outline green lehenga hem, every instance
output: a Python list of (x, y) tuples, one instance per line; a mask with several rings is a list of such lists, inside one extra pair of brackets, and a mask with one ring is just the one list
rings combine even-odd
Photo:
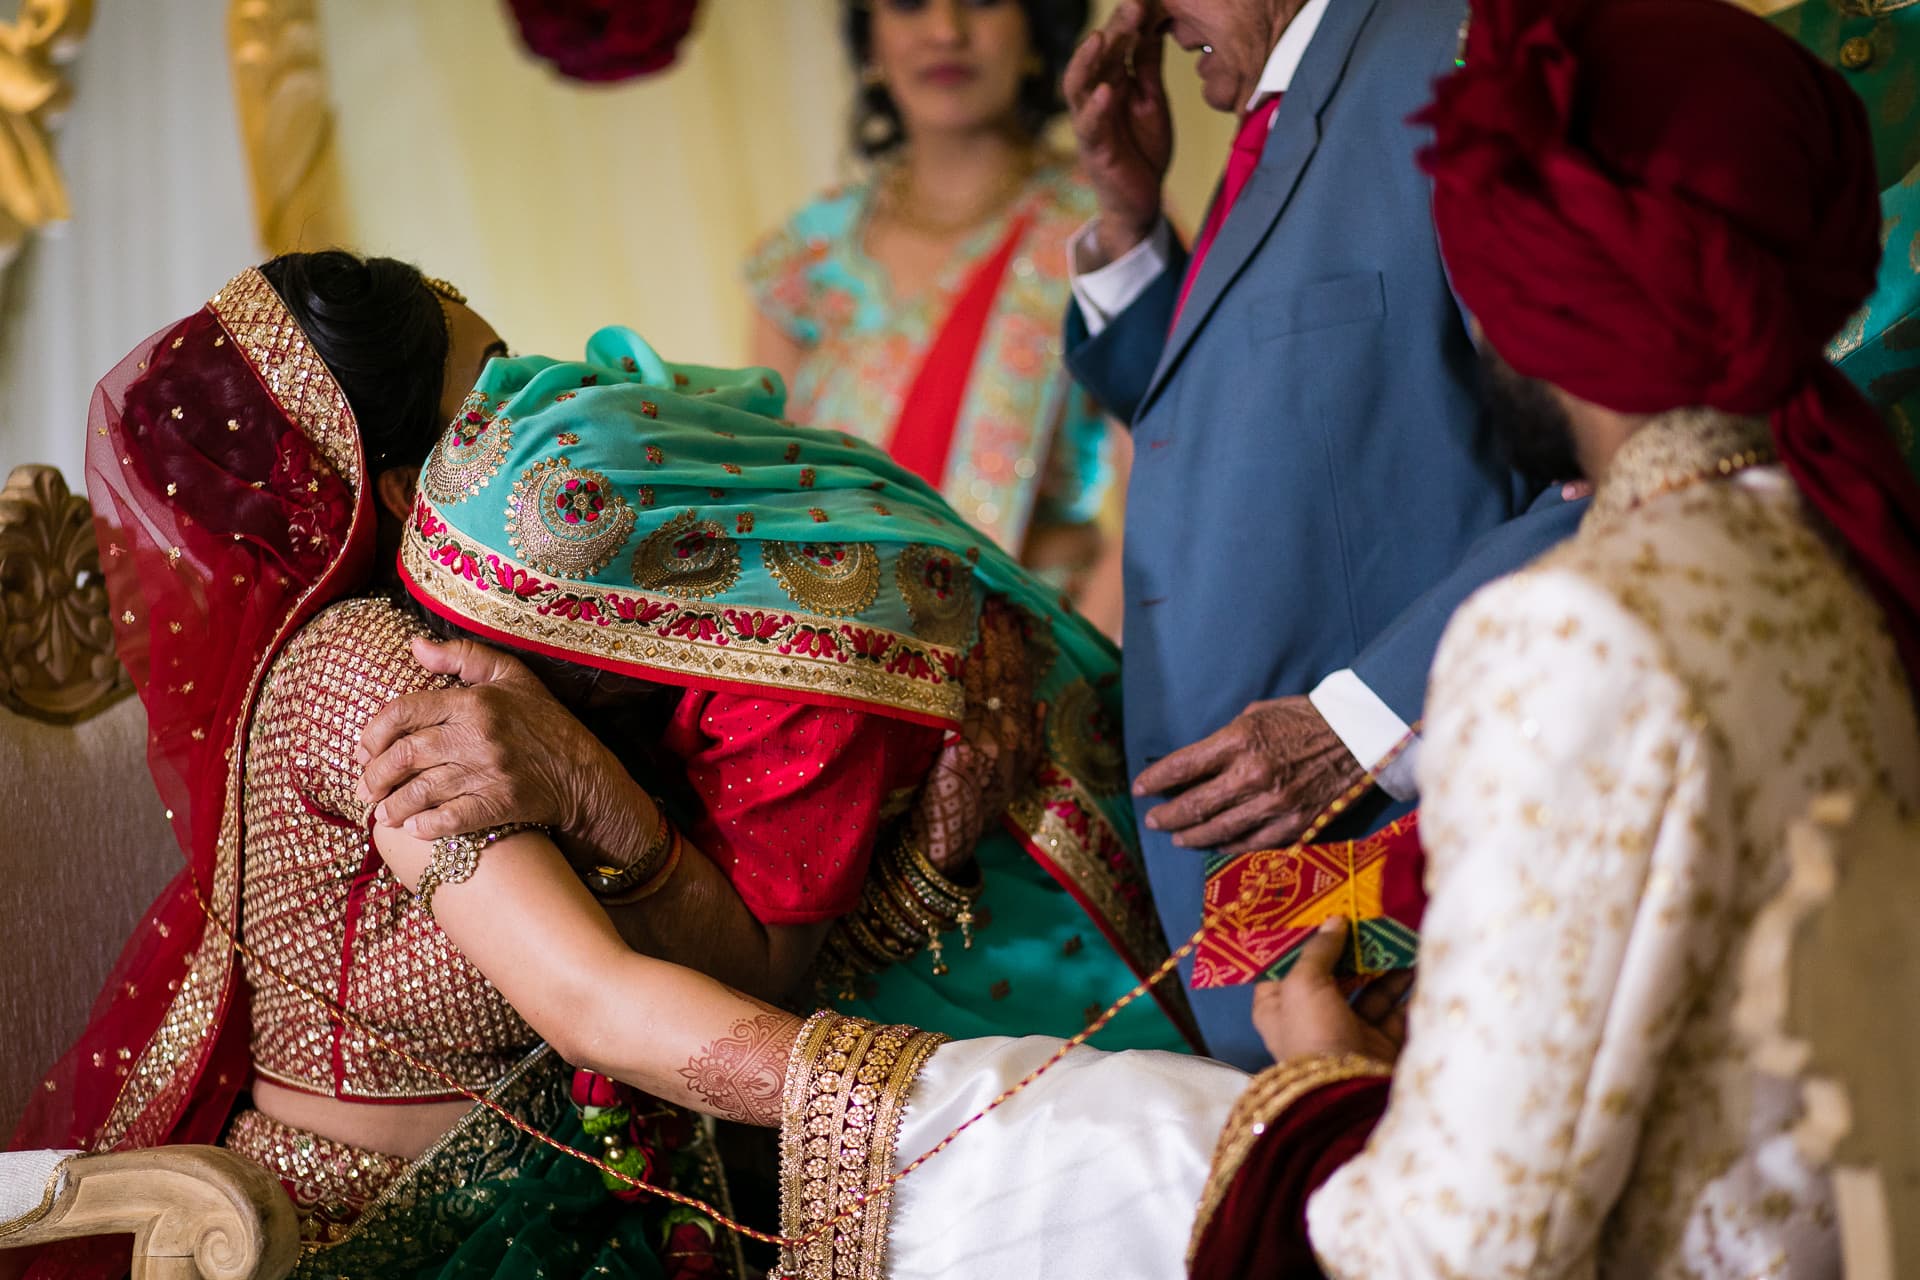
[[(734, 1277), (744, 1274), (736, 1242), (727, 1232), (716, 1233), (713, 1263), (682, 1261), (668, 1252), (668, 1232), (688, 1216), (656, 1197), (628, 1203), (611, 1195), (597, 1169), (547, 1146), (488, 1108), (477, 1106), (387, 1189), (337, 1242), (306, 1247), (292, 1280), (358, 1280), (363, 1277), (458, 1280), (667, 1280), (677, 1274)], [(544, 1046), (521, 1061), (489, 1095), (515, 1119), (576, 1149), (592, 1151), (599, 1145), (585, 1133), (571, 1099), (573, 1070)], [(707, 1125), (699, 1124), (695, 1141), (674, 1156), (674, 1188), (727, 1210), (726, 1188)]]

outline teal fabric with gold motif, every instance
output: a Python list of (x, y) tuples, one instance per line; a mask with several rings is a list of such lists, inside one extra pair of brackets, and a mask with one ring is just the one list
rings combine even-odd
[[(1142, 867), (1120, 743), (1117, 650), (921, 479), (865, 441), (784, 421), (785, 390), (774, 373), (667, 363), (633, 331), (613, 326), (595, 333), (579, 362), (533, 356), (492, 360), (426, 462), (398, 558), (404, 585), (422, 606), (487, 639), (667, 685), (841, 707), (948, 729), (962, 722), (965, 668), (987, 593), (1018, 606), (1034, 619), (1035, 699), (1046, 707), (1043, 757), (977, 850), (991, 922), (945, 952), (951, 973), (935, 974), (928, 954), (885, 970), (852, 995), (849, 1011), (956, 1035), (1077, 1033), (1090, 1015), (1158, 968), (1168, 951)], [(1197, 1040), (1183, 994), (1171, 978), (1123, 1012), (1101, 1042), (1116, 1048), (1175, 1048)]]
[(1886, 414), (1904, 455), (1920, 473), (1920, 5), (1910, 0), (1808, 0), (1771, 16), (1770, 20), (1844, 75), (1866, 102), (1882, 189), (1883, 255), (1876, 291), (1830, 346), (1829, 356)]

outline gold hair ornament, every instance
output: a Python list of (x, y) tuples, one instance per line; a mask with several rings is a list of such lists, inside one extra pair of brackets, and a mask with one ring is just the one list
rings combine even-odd
[(465, 294), (455, 286), (443, 278), (422, 275), (422, 282), (429, 290), (447, 302), (464, 305), (469, 301)]

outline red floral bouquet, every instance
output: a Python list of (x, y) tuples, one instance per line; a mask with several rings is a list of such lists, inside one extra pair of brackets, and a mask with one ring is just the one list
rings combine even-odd
[(672, 64), (682, 41), (690, 32), (698, 0), (507, 0), (527, 49), (569, 79), (598, 83), (614, 82), (656, 72)]

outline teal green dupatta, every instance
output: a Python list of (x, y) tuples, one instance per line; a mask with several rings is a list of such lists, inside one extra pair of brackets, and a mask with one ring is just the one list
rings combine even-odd
[(1874, 293), (1831, 344), (1828, 356), (1886, 415), (1910, 466), (1920, 473), (1920, 7), (1893, 0), (1803, 0), (1768, 19), (1846, 77), (1867, 106), (1882, 189), (1883, 255)]
[[(1005, 817), (1005, 830), (980, 845), (985, 920), (969, 949), (946, 948), (950, 972), (936, 978), (926, 957), (881, 973), (846, 1010), (960, 1036), (1073, 1032), (1167, 956), (1138, 852), (1118, 732), (1118, 650), (1015, 561), (963, 521), (931, 487), (866, 443), (782, 421), (785, 394), (775, 374), (666, 364), (630, 329), (599, 331), (577, 364), (536, 357), (493, 360), (427, 462), (401, 553), (402, 578), (419, 601), (467, 630), (554, 656), (681, 687), (766, 693), (950, 728), (961, 722), (963, 672), (986, 594), (999, 595), (1035, 617), (1044, 668), (1037, 695), (1048, 706), (1046, 756)], [(1114, 1047), (1181, 1047), (1192, 1024), (1176, 980), (1156, 987), (1160, 1008), (1138, 1001), (1101, 1039)]]

